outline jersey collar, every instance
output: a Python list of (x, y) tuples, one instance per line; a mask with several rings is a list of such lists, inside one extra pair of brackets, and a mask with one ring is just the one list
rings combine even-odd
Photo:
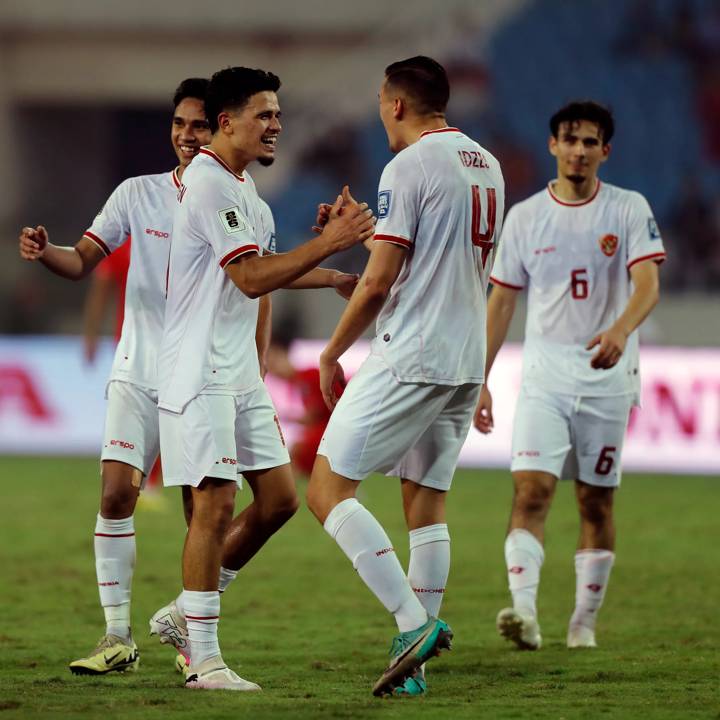
[(178, 173), (180, 166), (175, 167), (171, 173), (173, 185), (178, 189), (182, 186), (181, 185), (180, 179)]
[(428, 135), (432, 134), (450, 132), (462, 132), (458, 128), (452, 127), (439, 128), (439, 129), (423, 131), (420, 136), (420, 139)]
[(575, 201), (565, 201), (558, 198), (552, 190), (552, 181), (549, 182), (547, 188), (549, 194), (555, 202), (561, 205), (571, 207), (579, 207), (590, 203), (597, 197), (602, 183), (598, 178), (597, 183), (594, 191), (590, 197), (583, 200)]
[(241, 182), (245, 182), (245, 178), (241, 175), (235, 173), (225, 161), (213, 151), (206, 147), (201, 147), (199, 153), (209, 156), (219, 163), (222, 167), (233, 175), (237, 179)]

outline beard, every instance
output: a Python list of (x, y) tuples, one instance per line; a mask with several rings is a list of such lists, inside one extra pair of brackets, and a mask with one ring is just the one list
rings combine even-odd
[(261, 157), (259, 158), (258, 159), (258, 163), (264, 167), (268, 167), (272, 165), (274, 163), (275, 159), (274, 157)]

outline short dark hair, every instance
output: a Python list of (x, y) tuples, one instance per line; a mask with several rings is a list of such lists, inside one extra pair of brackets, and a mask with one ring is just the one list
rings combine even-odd
[(187, 78), (181, 82), (175, 91), (173, 98), (173, 105), (175, 109), (185, 98), (194, 98), (200, 100), (204, 103), (206, 99), (207, 91), (209, 84), (209, 80), (205, 78)]
[(449, 100), (450, 89), (446, 71), (437, 61), (425, 56), (417, 56), (393, 63), (385, 69), (386, 82), (405, 93), (410, 101), (413, 110), (419, 115), (444, 114)]
[(556, 112), (550, 119), (550, 129), (553, 136), (557, 139), (560, 125), (564, 123), (573, 124), (584, 120), (598, 125), (604, 145), (609, 143), (614, 133), (614, 121), (611, 109), (601, 104), (591, 100), (577, 100), (567, 104)]
[(206, 114), (211, 131), (215, 133), (218, 129), (218, 115), (223, 111), (240, 109), (246, 104), (250, 97), (260, 92), (267, 91), (277, 92), (281, 84), (279, 78), (272, 73), (257, 69), (252, 69), (244, 67), (230, 67), (214, 73), (209, 83), (206, 102)]

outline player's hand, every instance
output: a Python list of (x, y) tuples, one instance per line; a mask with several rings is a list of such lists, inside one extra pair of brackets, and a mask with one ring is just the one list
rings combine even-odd
[(586, 345), (586, 350), (590, 350), (599, 345), (597, 352), (591, 359), (590, 363), (592, 368), (597, 369), (609, 369), (616, 365), (624, 351), (627, 339), (625, 332), (614, 326), (596, 336)]
[(343, 368), (337, 360), (333, 359), (329, 359), (321, 355), (319, 363), (320, 387), (324, 400), (329, 410), (333, 410), (339, 400), (339, 396), (336, 390), (340, 388), (344, 388), (346, 384)]
[(473, 419), (473, 423), (476, 429), (483, 434), (487, 434), (491, 433), (494, 426), (494, 421), (492, 411), (492, 397), (487, 385), (482, 385), (478, 402)]
[(359, 280), (359, 274), (353, 274), (345, 273), (338, 271), (332, 271), (332, 286), (335, 290), (337, 294), (346, 299), (350, 298)]
[(319, 203), (317, 213), (315, 224), (312, 228), (313, 232), (320, 234), (323, 230), (329, 219), (332, 205), (325, 203)]
[(48, 234), (46, 230), (43, 226), (37, 226), (36, 228), (24, 227), (19, 236), (19, 251), (21, 258), (30, 261), (35, 261), (42, 257), (48, 242)]
[(372, 212), (368, 207), (367, 203), (357, 203), (350, 194), (348, 186), (344, 186), (342, 194), (338, 196), (329, 213), (329, 219), (320, 236), (327, 239), (335, 252), (342, 251), (373, 236), (375, 224), (375, 219)]

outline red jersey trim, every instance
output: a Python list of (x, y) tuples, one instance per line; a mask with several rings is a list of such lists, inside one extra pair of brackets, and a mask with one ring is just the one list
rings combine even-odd
[(666, 252), (659, 252), (637, 258), (633, 260), (626, 265), (628, 270), (633, 266), (638, 263), (648, 260), (653, 260), (655, 263), (660, 264), (665, 261), (666, 257)]
[(501, 281), (491, 275), (489, 279), (494, 285), (498, 285), (504, 287), (515, 290), (521, 290), (525, 288), (523, 286), (519, 286)]
[(462, 132), (458, 128), (452, 127), (444, 127), (446, 128), (441, 128), (434, 130), (428, 130), (421, 133), (420, 138), (430, 134), (449, 132)]
[(242, 246), (231, 251), (221, 258), (219, 263), (220, 267), (224, 269), (227, 264), (241, 255), (253, 252), (259, 253), (260, 247), (255, 244)]
[(551, 183), (548, 183), (547, 190), (553, 200), (560, 205), (568, 207), (578, 207), (586, 205), (592, 202), (597, 197), (602, 183), (598, 179), (596, 187), (592, 195), (587, 199), (575, 202), (570, 202), (561, 200), (552, 192)]
[(410, 248), (412, 246), (412, 242), (405, 238), (397, 236), (384, 234), (376, 234), (373, 238), (374, 241), (380, 241), (387, 242), (399, 245), (406, 248)]
[(227, 163), (215, 153), (209, 149), (202, 147), (199, 151), (200, 154), (204, 154), (209, 156), (216, 160), (219, 164), (241, 182), (245, 182), (245, 178), (238, 174), (234, 172)]
[(173, 183), (178, 190), (181, 186), (181, 183), (177, 172), (179, 166), (172, 171), (172, 179)]
[(86, 231), (83, 236), (89, 239), (99, 246), (102, 251), (103, 251), (107, 257), (111, 254), (111, 251), (104, 241), (99, 237), (90, 231)]

